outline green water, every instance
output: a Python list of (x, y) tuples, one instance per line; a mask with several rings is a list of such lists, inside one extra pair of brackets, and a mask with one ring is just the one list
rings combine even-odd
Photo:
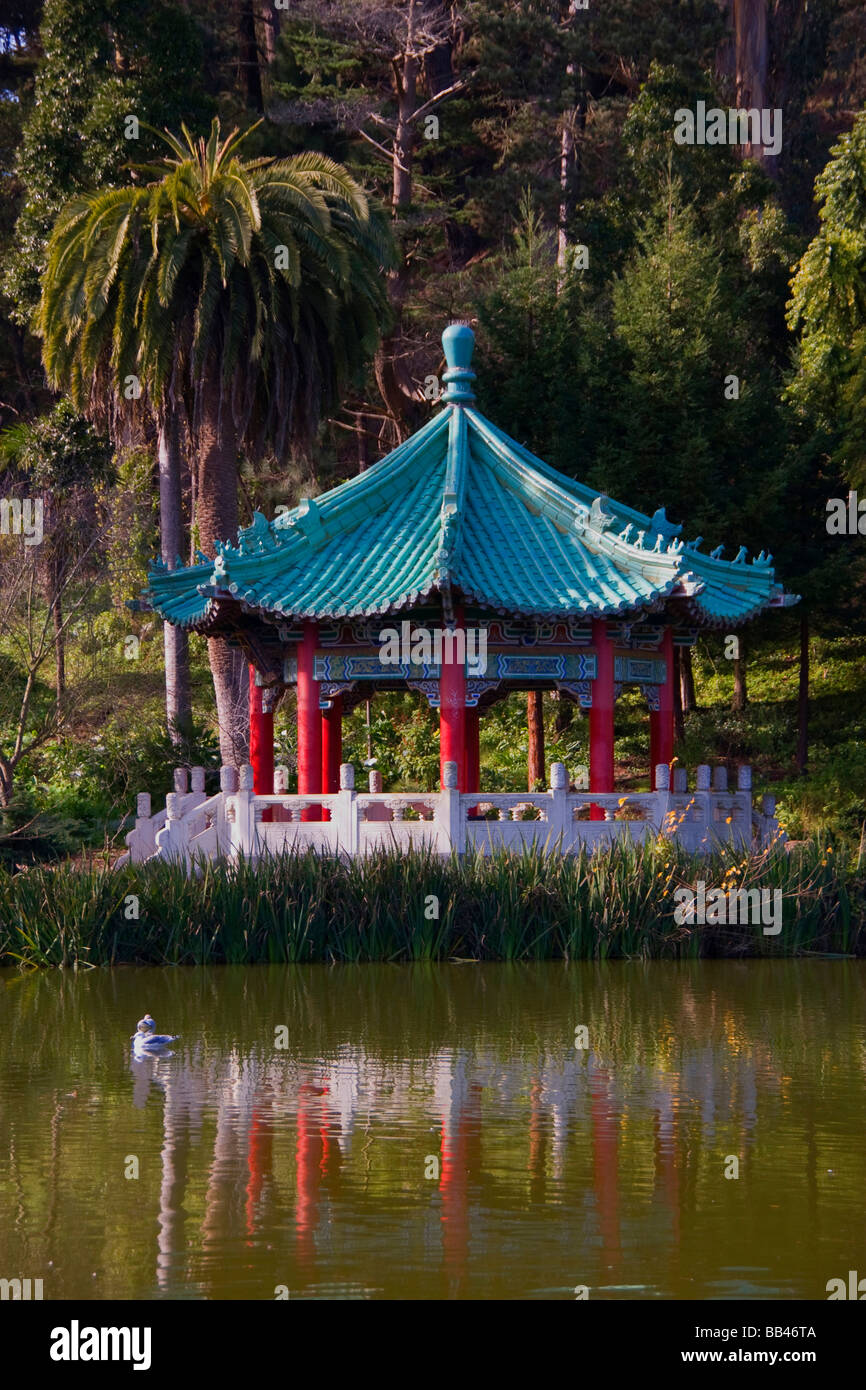
[[(0, 1278), (41, 1278), (48, 1298), (273, 1298), (279, 1286), (291, 1297), (570, 1298), (585, 1284), (591, 1298), (826, 1298), (826, 1281), (866, 1267), (866, 964), (850, 961), (490, 966), (486, 965), (155, 969), (0, 975)], [(182, 1034), (170, 1057), (134, 1061), (127, 1040), (146, 1010), (162, 1031)], [(589, 1048), (575, 1048), (577, 1026), (587, 1026)]]

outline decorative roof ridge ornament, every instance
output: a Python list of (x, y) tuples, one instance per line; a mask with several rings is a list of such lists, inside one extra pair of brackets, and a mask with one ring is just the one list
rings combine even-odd
[(441, 341), (448, 368), (442, 377), (448, 388), (443, 392), (441, 399), (444, 404), (455, 405), (468, 404), (476, 400), (470, 384), (476, 377), (470, 366), (474, 349), (475, 339), (473, 332), (467, 322), (451, 322), (443, 332)]
[(650, 524), (653, 531), (659, 534), (666, 540), (670, 540), (678, 536), (682, 529), (682, 524), (673, 524), (666, 516), (666, 508), (662, 506), (656, 510), (651, 519)]
[(214, 558), (211, 584), (216, 588), (227, 588), (228, 572), (224, 555), (221, 551)]
[(706, 586), (706, 582), (691, 571), (680, 572), (676, 583), (685, 597), (694, 597), (705, 591)]
[(617, 519), (614, 513), (609, 509), (607, 495), (599, 494), (593, 501), (590, 510), (588, 525), (591, 529), (602, 533), (612, 527)]
[(247, 527), (241, 530), (239, 534), (239, 547), (242, 555), (259, 554), (265, 551), (274, 551), (277, 547), (277, 542), (272, 533), (270, 524), (264, 514), (258, 510), (254, 510), (252, 523)]

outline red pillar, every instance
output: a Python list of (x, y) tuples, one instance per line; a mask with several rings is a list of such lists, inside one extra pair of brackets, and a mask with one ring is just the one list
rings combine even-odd
[(253, 771), (253, 782), (254, 792), (261, 795), (272, 794), (274, 789), (274, 756), (273, 713), (263, 711), (263, 690), (255, 683), (256, 669), (250, 663), (249, 668), (249, 756)]
[[(612, 792), (614, 788), (614, 651), (605, 619), (592, 620), (592, 640), (597, 659), (597, 674), (592, 683), (592, 703), (590, 711), (590, 791)], [(599, 807), (592, 805), (590, 815), (592, 820), (604, 820), (604, 811)]]
[[(457, 641), (449, 641), (443, 632), (443, 648), (440, 681), (440, 785), (444, 785), (443, 776), (445, 763), (450, 761), (457, 764), (458, 789), (463, 790), (465, 786), (465, 650), (459, 653)], [(455, 610), (455, 635), (463, 629), (463, 611), (461, 606)]]
[[(342, 758), (342, 695), (338, 694), (332, 697), (330, 709), (322, 711), (321, 718), (322, 753), (322, 792), (327, 793), (339, 793), (339, 777)], [(323, 819), (330, 820), (330, 812), (324, 811)]]
[(655, 767), (661, 763), (671, 763), (674, 755), (674, 653), (672, 627), (665, 626), (660, 654), (664, 660), (666, 672), (664, 683), (658, 687), (659, 710), (650, 712), (650, 738), (651, 788), (655, 787)]
[[(322, 724), (319, 705), (319, 682), (314, 679), (314, 658), (318, 636), (318, 624), (306, 621), (303, 626), (303, 638), (297, 650), (297, 723), (298, 791), (300, 795), (322, 792)], [(319, 808), (310, 808), (302, 813), (302, 819), (310, 821), (321, 819)]]

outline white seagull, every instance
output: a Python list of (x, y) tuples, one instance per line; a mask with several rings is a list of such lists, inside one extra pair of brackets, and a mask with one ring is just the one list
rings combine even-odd
[(177, 1040), (178, 1035), (165, 1035), (156, 1033), (154, 1020), (148, 1012), (138, 1023), (136, 1033), (132, 1035), (133, 1050), (140, 1053), (145, 1052), (154, 1052)]

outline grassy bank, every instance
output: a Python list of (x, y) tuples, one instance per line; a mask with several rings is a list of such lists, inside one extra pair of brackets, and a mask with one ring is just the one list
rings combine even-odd
[[(383, 853), (349, 862), (305, 854), (288, 854), (262, 862), (207, 866), (190, 878), (172, 865), (109, 867), (35, 866), (12, 874), (0, 868), (0, 965), (84, 967), (128, 963), (175, 964), (628, 958), (749, 957), (825, 953), (866, 954), (866, 868), (816, 843), (754, 857), (730, 850), (704, 860), (684, 854), (666, 840), (635, 846), (618, 844), (598, 855), (545, 859), (536, 852), (441, 861), (430, 855)], [(782, 931), (767, 936), (760, 925), (677, 924), (675, 890), (702, 881), (710, 888), (781, 890)]]

